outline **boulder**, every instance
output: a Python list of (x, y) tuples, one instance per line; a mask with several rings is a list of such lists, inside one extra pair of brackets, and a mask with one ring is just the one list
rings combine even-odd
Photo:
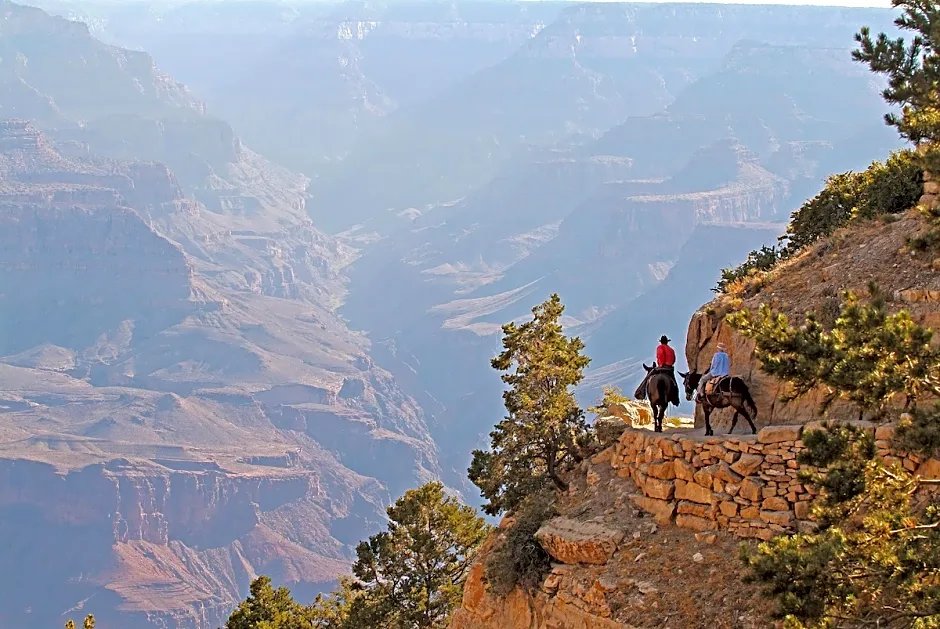
[(608, 414), (619, 418), (630, 426), (643, 426), (651, 424), (653, 420), (652, 410), (648, 402), (644, 401), (643, 402), (628, 400), (621, 403), (614, 403), (605, 408)]
[(757, 439), (759, 443), (766, 444), (777, 443), (787, 441), (795, 441), (799, 440), (803, 429), (803, 425), (773, 425), (764, 427), (758, 432)]
[(605, 564), (616, 551), (624, 537), (624, 533), (595, 522), (580, 522), (564, 517), (556, 517), (544, 524), (534, 535), (541, 545), (555, 560), (565, 564)]

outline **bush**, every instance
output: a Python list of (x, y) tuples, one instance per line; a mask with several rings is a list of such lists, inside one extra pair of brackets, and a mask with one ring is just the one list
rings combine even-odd
[(744, 263), (734, 268), (723, 269), (721, 278), (713, 292), (728, 293), (730, 287), (747, 278), (770, 270), (779, 262), (788, 258), (855, 219), (871, 219), (883, 215), (898, 214), (916, 206), (923, 189), (923, 174), (920, 162), (913, 151), (903, 150), (894, 153), (884, 162), (875, 162), (861, 173), (849, 172), (830, 176), (821, 192), (793, 213), (785, 235), (781, 239), (781, 247), (763, 247), (750, 253)]
[(830, 176), (824, 188), (817, 196), (803, 204), (800, 209), (793, 213), (785, 237), (784, 256), (789, 256), (845, 225), (855, 218), (871, 219), (883, 214), (895, 214), (903, 212), (916, 206), (923, 191), (923, 172), (912, 151), (903, 150), (894, 153), (884, 162), (875, 162), (867, 169), (860, 173), (848, 172)]
[(544, 491), (530, 497), (515, 514), (515, 520), (503, 538), (489, 555), (485, 567), (486, 582), (491, 591), (498, 596), (507, 596), (515, 587), (520, 587), (528, 591), (538, 587), (551, 568), (551, 558), (535, 538), (535, 534), (542, 525), (556, 514), (553, 491)]
[(732, 285), (758, 273), (769, 271), (781, 260), (781, 250), (774, 246), (770, 247), (764, 246), (759, 250), (751, 251), (744, 263), (737, 267), (721, 269), (721, 278), (716, 287), (711, 290), (717, 293), (729, 292), (728, 288)]

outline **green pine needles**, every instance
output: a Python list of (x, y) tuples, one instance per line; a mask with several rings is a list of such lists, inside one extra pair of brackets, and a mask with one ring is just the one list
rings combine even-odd
[(581, 380), (590, 359), (583, 355), (584, 343), (578, 338), (569, 338), (563, 334), (560, 321), (564, 308), (557, 293), (533, 309), (533, 319), (519, 325), (512, 323), (503, 326), (503, 352), (491, 361), (493, 368), (505, 372), (501, 378), (508, 388), (503, 394), (507, 416), (490, 432), (491, 446), (489, 450), (475, 450), (468, 474), (471, 481), (478, 486), (487, 502), (482, 509), (493, 516), (518, 507), (525, 498), (551, 485), (560, 490), (568, 489), (562, 473), (570, 464), (580, 461), (581, 448), (589, 432), (582, 409), (578, 406), (572, 390)]

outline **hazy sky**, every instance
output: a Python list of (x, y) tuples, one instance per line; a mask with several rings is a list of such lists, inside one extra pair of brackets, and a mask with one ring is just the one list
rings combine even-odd
[[(796, 0), (792, 1), (780, 0), (678, 0), (682, 2), (704, 2), (722, 4), (781, 5), (798, 5), (831, 6), (865, 8), (869, 7), (884, 8), (891, 8), (891, 4), (890, 0)], [(640, 0), (650, 2), (676, 2), (676, 0)], [(613, 0), (581, 0), (588, 1), (608, 2)]]

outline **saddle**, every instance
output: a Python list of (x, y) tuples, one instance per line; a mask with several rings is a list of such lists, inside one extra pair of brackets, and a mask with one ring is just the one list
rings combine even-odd
[(721, 395), (730, 393), (730, 382), (733, 376), (721, 376), (707, 381), (705, 386), (704, 393), (706, 397), (711, 397), (715, 394)]

